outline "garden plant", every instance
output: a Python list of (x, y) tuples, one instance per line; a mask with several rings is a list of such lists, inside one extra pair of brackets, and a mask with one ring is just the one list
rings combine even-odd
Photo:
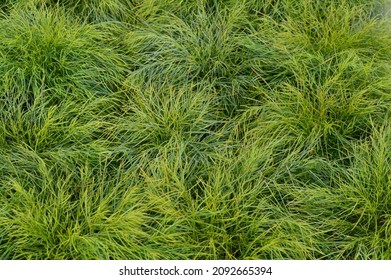
[(57, 260), (76, 259), (240, 259), (338, 259), (370, 260), (391, 258), (391, 2), (387, 0), (135, 0), (2, 0), (0, 4), (0, 259)]

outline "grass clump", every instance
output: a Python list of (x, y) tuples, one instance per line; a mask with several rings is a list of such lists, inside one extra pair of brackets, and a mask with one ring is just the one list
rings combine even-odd
[(390, 236), (391, 134), (389, 113), (391, 102), (391, 37), (389, 1), (341, 0), (313, 1), (302, 0), (178, 1), (167, 0), (127, 1), (118, 0), (90, 1), (9, 0), (1, 2), (0, 35), (0, 259), (391, 259)]
[[(303, 217), (309, 215), (311, 220), (316, 216), (318, 221), (314, 220), (310, 223), (319, 223), (319, 227), (324, 229), (329, 244), (338, 248), (329, 257), (341, 259), (390, 259), (389, 215), (388, 210), (390, 203), (390, 159), (389, 154), (390, 136), (389, 125), (375, 129), (367, 141), (354, 146), (350, 167), (345, 170), (340, 167), (333, 179), (334, 188), (321, 188), (315, 186), (297, 191), (296, 205), (300, 205)], [(336, 218), (332, 220), (327, 217), (334, 214)]]
[(217, 91), (224, 109), (229, 112), (236, 110), (245, 95), (244, 87), (250, 82), (251, 77), (247, 77), (242, 60), (241, 49), (237, 42), (236, 35), (244, 25), (245, 18), (242, 14), (243, 10), (239, 7), (233, 11), (221, 6), (214, 14), (204, 5), (200, 4), (197, 10), (186, 18), (168, 12), (156, 17), (146, 25), (141, 25), (127, 34), (126, 38), (127, 53), (133, 67), (129, 80), (135, 81), (161, 83), (168, 79), (171, 83), (181, 86), (195, 83), (202, 89), (206, 88)]
[(9, 15), (3, 16), (0, 23), (1, 27), (1, 74), (3, 78), (1, 84), (3, 94), (26, 95), (24, 99), (33, 99), (33, 94), (37, 95), (41, 92), (45, 92), (50, 97), (61, 100), (70, 96), (76, 99), (84, 100), (94, 94), (102, 95), (115, 85), (120, 78), (123, 70), (120, 57), (111, 49), (104, 46), (108, 34), (100, 30), (96, 26), (83, 24), (74, 19), (69, 18), (62, 9), (34, 9), (21, 9), (13, 10)]

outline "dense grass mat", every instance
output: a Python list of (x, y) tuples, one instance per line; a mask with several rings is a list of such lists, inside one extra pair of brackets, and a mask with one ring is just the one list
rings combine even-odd
[(391, 259), (391, 1), (373, 0), (134, 0), (84, 0), (5, 0), (0, 5), (0, 259)]

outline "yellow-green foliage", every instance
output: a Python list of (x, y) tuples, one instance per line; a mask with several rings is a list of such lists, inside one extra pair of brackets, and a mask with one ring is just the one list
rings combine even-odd
[(0, 259), (391, 259), (391, 115), (391, 43), (390, 0), (202, 0), (95, 1), (7, 0), (0, 3)]

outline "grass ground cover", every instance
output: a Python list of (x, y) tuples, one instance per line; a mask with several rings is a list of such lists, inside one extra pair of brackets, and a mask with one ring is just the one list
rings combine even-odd
[(108, 0), (102, 1), (4, 0), (0, 5), (0, 259), (391, 259), (391, 4), (389, 0), (226, 0), (150, 0), (144, 1)]

